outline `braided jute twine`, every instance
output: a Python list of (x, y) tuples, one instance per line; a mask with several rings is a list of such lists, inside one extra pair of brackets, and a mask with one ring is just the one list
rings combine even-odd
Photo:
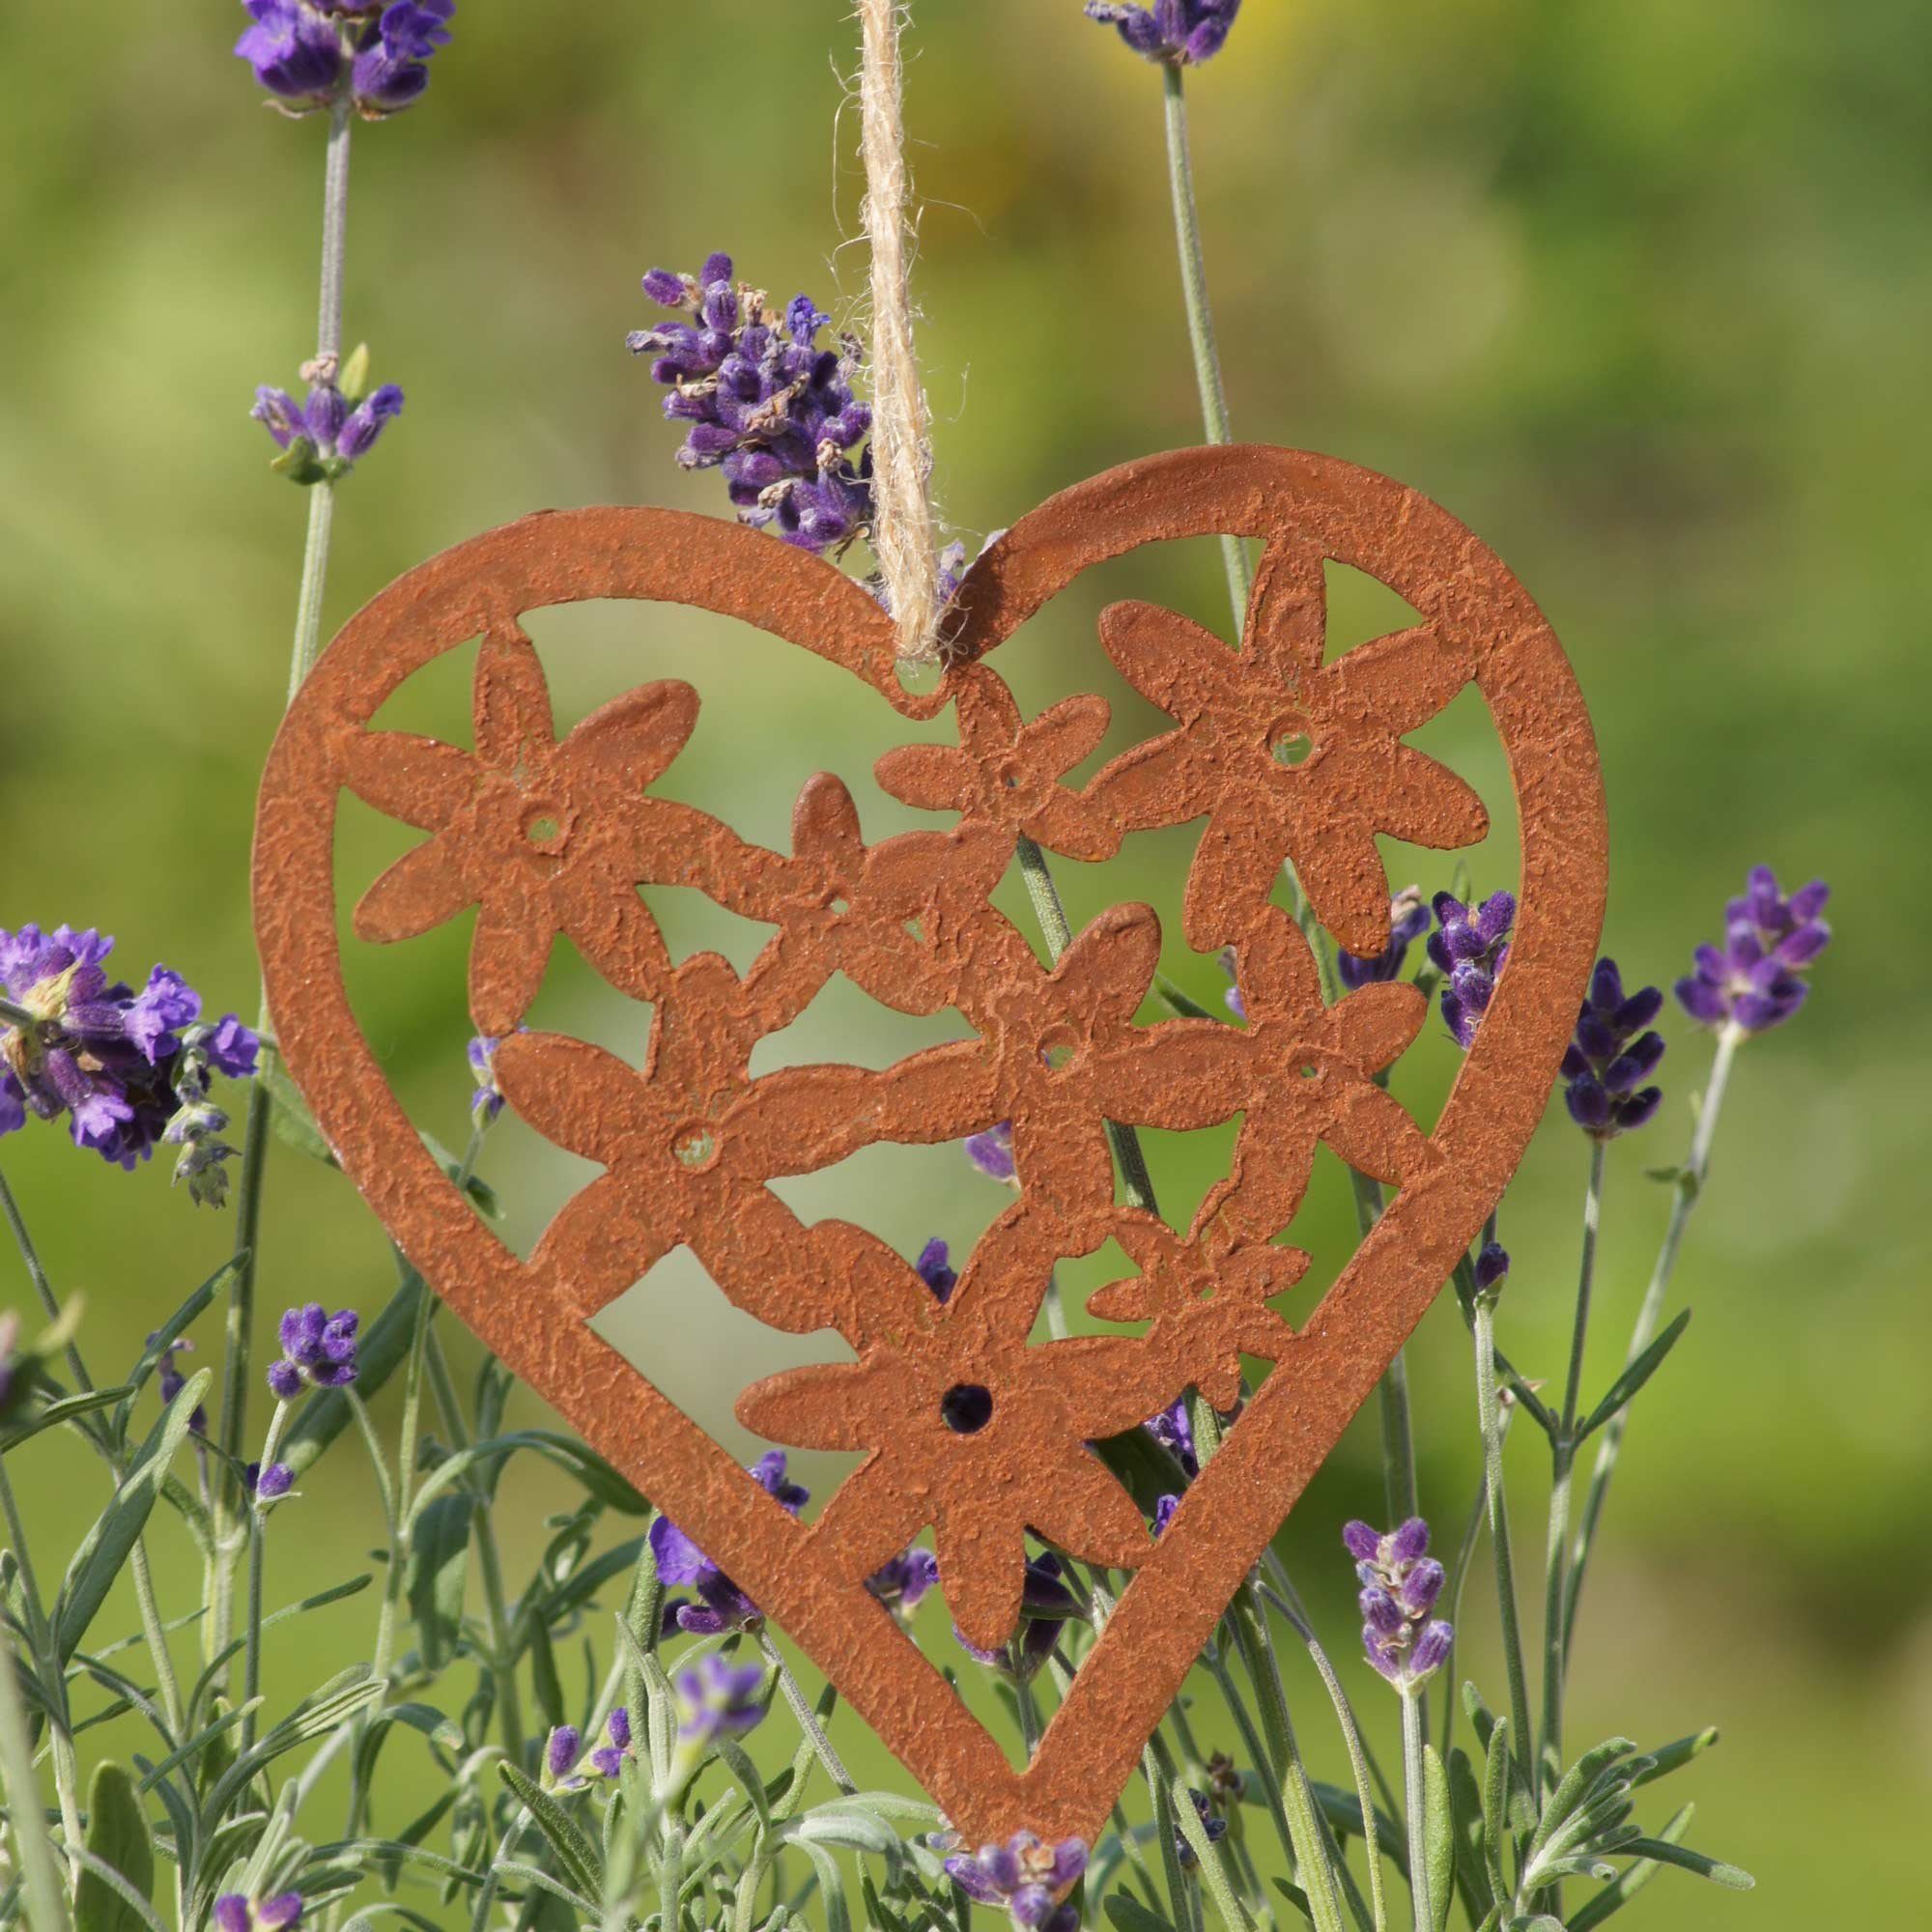
[(898, 657), (907, 665), (931, 666), (939, 658), (937, 543), (928, 489), (931, 461), (928, 409), (916, 359), (910, 289), (910, 187), (904, 153), (900, 39), (902, 0), (857, 0), (864, 43), (860, 87), (863, 159), (867, 185), (861, 220), (869, 250), (874, 407), (872, 440), (875, 513), (872, 539), (896, 628)]

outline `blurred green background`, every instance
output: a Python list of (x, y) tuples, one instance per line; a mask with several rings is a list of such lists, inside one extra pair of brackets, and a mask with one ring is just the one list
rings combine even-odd
[[(1698, 1843), (1757, 1872), (1754, 1897), (1660, 1883), (1631, 1923), (1783, 1929), (1908, 1912), (1931, 1780), (1932, 1637), (1918, 1504), (1932, 1462), (1918, 1136), (1932, 1049), (1916, 980), (1922, 894), (1923, 379), (1931, 170), (1919, 11), (1901, 0), (1727, 8), (1251, 0), (1228, 52), (1191, 84), (1207, 249), (1237, 434), (1341, 454), (1416, 484), (1483, 533), (1543, 602), (1577, 665), (1597, 718), (1616, 831), (1607, 946), (1634, 979), (1668, 980), (1755, 861), (1833, 880), (1837, 936), (1800, 1021), (1746, 1050), (1677, 1290), (1698, 1318), (1635, 1426), (1584, 1619), (1572, 1737), (1723, 1727), (1725, 1747), (1694, 1770)], [(240, 9), (124, 10), (78, 60), (61, 9), (16, 15), (0, 163), (0, 921), (102, 924), (133, 972), (164, 958), (227, 1008), (255, 1001), (244, 875), (255, 781), (281, 701), (304, 508), (245, 412), (256, 382), (290, 383), (311, 344), (323, 126), (273, 116), (228, 52)], [(847, 321), (864, 283), (850, 118), (838, 124), (853, 28), (826, 0), (711, 0), (703, 8), (490, 8), (470, 0), (419, 108), (355, 136), (348, 330), (408, 392), (408, 412), (341, 495), (328, 626), (429, 553), (534, 507), (618, 500), (720, 509), (716, 479), (678, 472), (654, 388), (621, 338), (651, 316), (636, 278), (724, 246), (778, 296), (804, 286)], [(1199, 438), (1167, 213), (1157, 76), (1063, 0), (919, 0), (907, 88), (923, 218), (918, 284), (944, 517), (970, 543), (1093, 469)], [(770, 843), (811, 770), (852, 776), (870, 836), (915, 821), (859, 780), (903, 727), (827, 666), (667, 611), (584, 609), (534, 620), (567, 716), (651, 675), (690, 676), (710, 706), (677, 785)], [(0, 1151), (60, 1287), (87, 1292), (96, 1360), (121, 1359), (224, 1253), (230, 1228), (148, 1171), (127, 1179), (37, 1129)], [(467, 1103), (462, 928), (354, 969), (372, 1041), (423, 1123), (458, 1140)], [(1530, 1374), (1560, 1375), (1584, 1151), (1558, 1108), (1509, 1200), (1503, 1343)], [(731, 1314), (695, 1269), (667, 1270), (611, 1318), (636, 1358), (738, 1448), (727, 1401), (745, 1377), (796, 1355)], [(263, 1298), (379, 1306), (392, 1279), (380, 1235), (341, 1179), (275, 1151)], [(1126, 740), (1152, 724), (1104, 666), (1091, 625), (1103, 595), (1159, 595), (1224, 624), (1212, 550), (1185, 545), (1096, 573), (1005, 663), (1029, 709), (1072, 687), (1107, 691)], [(1674, 1018), (1662, 1119), (1614, 1157), (1594, 1380), (1614, 1371), (1668, 1202), (1642, 1169), (1681, 1155), (1709, 1048)], [(930, 1232), (970, 1242), (1000, 1197), (948, 1149), (869, 1155), (788, 1192), (809, 1210), (867, 1217), (909, 1251)], [(1374, 1427), (1359, 1425), (1283, 1536), (1362, 1704), (1381, 1701), (1355, 1653), (1338, 1523), (1380, 1505)], [(1476, 1440), (1463, 1325), (1445, 1305), (1412, 1347), (1426, 1509), (1460, 1525), (1473, 1492)], [(361, 1567), (375, 1497), (346, 1440), (280, 1545), (271, 1602)], [(526, 1239), (569, 1184), (568, 1160), (510, 1124), (486, 1160)], [(1065, 869), (1076, 920), (1124, 895), (1175, 906), (1184, 839), (1103, 867)], [(893, 1058), (911, 1037), (834, 994), (773, 1056)], [(46, 1441), (19, 1457), (32, 1523), (51, 1549), (73, 1532), (75, 1465)], [(541, 1016), (635, 1050), (640, 1025), (561, 959)], [(1459, 707), (1424, 738), (1496, 800), (1501, 762), (1480, 713)], [(277, 1695), (314, 1680), (314, 1643), (366, 1648), (368, 1599), (270, 1661)], [(1347, 1193), (1328, 1167), (1296, 1232), (1330, 1272), (1349, 1249)], [(532, 1558), (559, 1491), (525, 1476), (505, 1488), (513, 1564)], [(1170, 1207), (1192, 1208), (1225, 1142), (1155, 1150)], [(740, 951), (749, 930), (671, 895), (672, 943)], [(450, 659), (398, 705), (460, 731), (464, 667)], [(1539, 1460), (1525, 1438), (1512, 1452), (1521, 1548), (1541, 1553)], [(353, 890), (397, 840), (347, 812), (341, 863)], [(1454, 1067), (1433, 1037), (1402, 1077), (1426, 1110)], [(1389, 615), (1363, 584), (1339, 583), (1336, 622), (1365, 637)], [(163, 1558), (166, 1607), (192, 1607), (199, 1570)], [(1444, 883), (1441, 860), (1393, 856), (1396, 882)], [(1507, 813), (1478, 883), (1513, 880)], [(1212, 961), (1171, 962), (1201, 998), (1219, 997)], [(1333, 1760), (1310, 1681), (1301, 1726)], [(1478, 1639), (1466, 1661), (1500, 1699), (1500, 1674)]]

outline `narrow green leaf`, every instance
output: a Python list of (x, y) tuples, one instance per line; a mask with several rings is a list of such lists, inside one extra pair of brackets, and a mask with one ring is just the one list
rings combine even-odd
[[(1626, 1867), (1620, 1876), (1573, 1914), (1570, 1932), (1590, 1932), (1619, 1911), (1663, 1868), (1655, 1859), (1643, 1859)], [(1694, 1804), (1685, 1804), (1657, 1834), (1659, 1840), (1674, 1845), (1682, 1839), (1694, 1814)]]
[(65, 1422), (77, 1422), (80, 1417), (111, 1405), (128, 1395), (128, 1389), (124, 1386), (97, 1390), (61, 1397), (18, 1417), (0, 1435), (0, 1453), (10, 1452), (32, 1437)]
[(498, 1776), (520, 1804), (524, 1805), (556, 1855), (568, 1878), (585, 1895), (594, 1899), (602, 1893), (599, 1853), (588, 1836), (557, 1802), (519, 1768), (500, 1759), (497, 1766)]
[[(1305, 1892), (1288, 1880), (1278, 1877), (1272, 1881), (1276, 1889), (1289, 1903), (1294, 1907), (1312, 1926), (1315, 1922), (1312, 1906)], [(1172, 1928), (1167, 1928), (1167, 1932), (1172, 1932)]]
[(1708, 1727), (1701, 1731), (1660, 1747), (1647, 1754), (1651, 1760), (1650, 1768), (1631, 1777), (1634, 1787), (1655, 1782), (1682, 1768), (1719, 1741), (1719, 1731), (1715, 1727)]
[(264, 1054), (257, 1076), (266, 1086), (272, 1105), (271, 1120), (276, 1136), (306, 1156), (333, 1169), (341, 1165), (316, 1122), (298, 1087), (286, 1070), (278, 1054)]
[(1634, 1396), (1655, 1373), (1688, 1327), (1693, 1311), (1687, 1307), (1616, 1379), (1600, 1403), (1580, 1427), (1577, 1439), (1580, 1443), (1618, 1413)]
[(1423, 1830), (1426, 1896), (1430, 1921), (1435, 1932), (1446, 1932), (1454, 1888), (1455, 1849), (1449, 1784), (1443, 1764), (1433, 1745), (1423, 1746)]
[[(153, 1900), (155, 1870), (151, 1831), (131, 1777), (126, 1769), (109, 1759), (96, 1765), (89, 1784), (85, 1849), (104, 1866), (118, 1873), (143, 1901)], [(93, 1868), (83, 1871), (75, 1895), (75, 1932), (140, 1932), (150, 1921)]]
[(1741, 1868), (1661, 1838), (1638, 1838), (1630, 1842), (1624, 1849), (1628, 1854), (1692, 1872), (1727, 1889), (1741, 1891), (1754, 1889), (1755, 1881), (1752, 1875)]
[(71, 1659), (116, 1578), (120, 1576), (146, 1523), (169, 1463), (187, 1434), (189, 1422), (212, 1379), (206, 1369), (188, 1379), (153, 1428), (104, 1512), (88, 1531), (69, 1567), (52, 1618), (57, 1658), (63, 1666)]
[(1483, 1798), (1469, 1754), (1460, 1747), (1452, 1747), (1446, 1762), (1454, 1825), (1457, 1882), (1471, 1924), (1495, 1901), (1485, 1861)]
[(1635, 1750), (1634, 1740), (1615, 1738), (1603, 1743), (1581, 1755), (1562, 1777), (1545, 1808), (1529, 1846), (1530, 1857), (1541, 1851), (1588, 1798), (1599, 1776), (1607, 1767)]
[(1194, 999), (1164, 974), (1156, 974), (1154, 990), (1158, 998), (1177, 1015), (1188, 1018), (1216, 1020), (1226, 1024), (1224, 1015), (1216, 1014)]
[(135, 1401), (157, 1368), (166, 1351), (211, 1304), (246, 1259), (245, 1254), (231, 1257), (206, 1280), (200, 1284), (154, 1333), (128, 1378), (122, 1408), (114, 1420), (113, 1431), (116, 1440), (126, 1442)]
[(461, 1493), (436, 1498), (417, 1519), (411, 1536), (407, 1566), (408, 1602), (418, 1632), (418, 1647), (424, 1666), (433, 1671), (441, 1669), (457, 1653), (465, 1597), (474, 1498)]
[(495, 1466), (521, 1449), (540, 1454), (574, 1477), (593, 1500), (625, 1515), (639, 1516), (649, 1513), (650, 1504), (606, 1459), (567, 1435), (545, 1430), (526, 1430), (477, 1442), (440, 1463), (420, 1487), (414, 1508), (419, 1509), (474, 1471), (494, 1480)]
[(1492, 1896), (1499, 1901), (1507, 1901), (1513, 1893), (1504, 1870), (1502, 1848), (1510, 1837), (1509, 1798), (1512, 1766), (1507, 1720), (1492, 1719), (1489, 1732), (1482, 1804), (1484, 1827), (1484, 1844)]

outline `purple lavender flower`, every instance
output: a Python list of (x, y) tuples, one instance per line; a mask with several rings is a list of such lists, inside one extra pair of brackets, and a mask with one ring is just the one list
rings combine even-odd
[(1142, 1425), (1155, 1441), (1173, 1456), (1190, 1482), (1198, 1473), (1199, 1466), (1187, 1405), (1183, 1396)]
[(258, 1462), (250, 1462), (244, 1472), (244, 1485), (248, 1492), (263, 1502), (278, 1500), (289, 1492), (295, 1480), (294, 1471), (289, 1465), (277, 1463), (264, 1466)]
[[(156, 1363), (157, 1393), (164, 1408), (173, 1402), (185, 1384), (186, 1378), (177, 1367), (175, 1358), (178, 1353), (195, 1351), (196, 1344), (189, 1338), (178, 1338), (159, 1352)], [(197, 1405), (189, 1419), (188, 1429), (196, 1435), (206, 1435), (208, 1416), (204, 1406)], [(154, 1347), (158, 1338), (158, 1333), (149, 1333), (146, 1346)]]
[(945, 1239), (935, 1236), (926, 1242), (915, 1264), (915, 1270), (940, 1303), (946, 1303), (958, 1280), (957, 1272), (950, 1265), (950, 1247)]
[(1352, 1520), (1344, 1526), (1343, 1541), (1355, 1561), (1361, 1587), (1359, 1605), (1364, 1619), (1362, 1634), (1367, 1662), (1406, 1695), (1414, 1691), (1442, 1664), (1454, 1636), (1450, 1624), (1431, 1616), (1446, 1578), (1442, 1564), (1428, 1556), (1429, 1529), (1422, 1518), (1412, 1518), (1388, 1534), (1379, 1534), (1364, 1521)]
[(1150, 61), (1179, 66), (1199, 65), (1215, 56), (1224, 46), (1239, 10), (1240, 0), (1151, 0), (1150, 5), (1116, 4), (1116, 0), (1088, 0), (1084, 11), (1089, 18), (1115, 26), (1124, 43)]
[(1223, 950), (1218, 956), (1217, 962), (1230, 982), (1223, 995), (1224, 1002), (1229, 1011), (1245, 1026), (1247, 1019), (1245, 1001), (1236, 978), (1237, 963), (1235, 950), (1230, 947)]
[[(496, 1054), (502, 1041), (498, 1037), (476, 1036), (468, 1044), (467, 1055), (476, 1086), (471, 1101), (472, 1122), (480, 1128), (495, 1122), (502, 1109), (505, 1099), (496, 1078)], [(527, 1031), (527, 1027), (519, 1027), (518, 1032)]]
[(547, 1789), (569, 1791), (582, 1788), (585, 1780), (575, 1773), (582, 1743), (581, 1732), (575, 1724), (560, 1724), (549, 1731), (545, 1747), (542, 1782)]
[(680, 1671), (675, 1680), (679, 1743), (686, 1748), (699, 1748), (720, 1734), (740, 1735), (757, 1726), (768, 1708), (760, 1696), (765, 1674), (757, 1665), (736, 1666), (714, 1651), (705, 1653), (696, 1667)]
[(234, 45), (234, 53), (251, 64), (257, 83), (295, 112), (327, 106), (336, 96), (346, 62), (341, 29), (313, 7), (297, 0), (242, 0), (252, 22)]
[(861, 350), (847, 337), (836, 348), (818, 342), (831, 318), (803, 294), (779, 312), (757, 290), (734, 284), (732, 257), (721, 253), (710, 256), (695, 277), (654, 268), (643, 279), (644, 294), (680, 319), (628, 336), (631, 353), (650, 355), (652, 378), (670, 390), (663, 404), (667, 418), (689, 426), (677, 461), (688, 469), (720, 469), (741, 523), (773, 529), (782, 540), (820, 554), (837, 554), (870, 531), (874, 513), (870, 450), (859, 450), (871, 430), (871, 412), (853, 392)]
[(213, 1924), (217, 1932), (285, 1932), (298, 1925), (301, 1918), (302, 1902), (300, 1895), (294, 1891), (287, 1891), (253, 1903), (241, 1893), (230, 1893), (217, 1897), (213, 1908)]
[(1151, 1523), (1151, 1534), (1156, 1540), (1163, 1534), (1179, 1508), (1181, 1498), (1175, 1494), (1162, 1494), (1156, 1498), (1155, 1510)]
[(1071, 1906), (1061, 1901), (1086, 1870), (1089, 1853), (1085, 1841), (1073, 1836), (1048, 1846), (1033, 1833), (1022, 1831), (1003, 1844), (983, 1845), (977, 1856), (953, 1855), (943, 1861), (947, 1874), (975, 1904), (1006, 1908), (1015, 1925), (1037, 1932), (1077, 1932), (1079, 1918)]
[(363, 0), (242, 0), (252, 22), (237, 43), (233, 51), (250, 64), (257, 81), (286, 112), (298, 115), (332, 106), (347, 94), (364, 119), (382, 119), (414, 102), (429, 85), (428, 59), (453, 37), (447, 24), (455, 11), (455, 0), (397, 0), (388, 5), (363, 4)]
[(1009, 1184), (1017, 1182), (1010, 1121), (1006, 1121), (966, 1139), (964, 1146), (968, 1157), (980, 1171), (995, 1180)]
[[(1208, 1794), (1198, 1789), (1189, 1788), (1186, 1794), (1199, 1819), (1209, 1844), (1217, 1843), (1225, 1836), (1229, 1828), (1227, 1819), (1216, 1812)], [(1175, 1837), (1177, 1858), (1182, 1871), (1193, 1872), (1199, 1865), (1198, 1856), (1185, 1834), (1177, 1824)]]
[(1831, 926), (1819, 917), (1831, 894), (1825, 882), (1816, 879), (1785, 899), (1771, 867), (1759, 865), (1748, 873), (1746, 894), (1727, 904), (1724, 947), (1706, 945), (1696, 948), (1692, 974), (1676, 981), (1675, 994), (1688, 1014), (1702, 1024), (1749, 1036), (1785, 1024), (1804, 1002), (1810, 988), (1804, 975), (1831, 939)]
[(1645, 987), (1626, 996), (1620, 971), (1612, 958), (1599, 960), (1561, 1070), (1568, 1083), (1565, 1095), (1571, 1118), (1591, 1136), (1606, 1141), (1644, 1124), (1654, 1117), (1662, 1098), (1661, 1087), (1642, 1085), (1666, 1050), (1662, 1036), (1648, 1028), (1662, 1007), (1662, 994), (1657, 987)]
[(1337, 973), (1343, 984), (1351, 992), (1371, 983), (1391, 982), (1400, 978), (1410, 945), (1430, 930), (1432, 919), (1430, 907), (1423, 901), (1418, 888), (1410, 887), (1390, 899), (1391, 942), (1380, 953), (1365, 958), (1344, 952), (1337, 952)]
[(318, 379), (310, 388), (305, 403), (298, 404), (289, 391), (269, 385), (259, 385), (249, 415), (263, 424), (282, 453), (270, 465), (303, 487), (338, 480), (373, 448), (387, 422), (402, 412), (405, 395), (397, 384), (383, 384), (357, 402), (336, 387), (334, 367), (314, 364)]
[(1432, 903), (1438, 928), (1428, 939), (1428, 955), (1448, 981), (1441, 997), (1441, 1012), (1455, 1038), (1465, 1049), (1471, 1045), (1509, 952), (1509, 939), (1518, 908), (1515, 896), (1499, 891), (1477, 906), (1465, 905), (1447, 893), (1436, 894)]
[[(660, 1516), (650, 1524), (649, 1543), (662, 1582), (694, 1587), (697, 1601), (668, 1599), (663, 1609), (662, 1633), (668, 1635), (677, 1631), (704, 1636), (761, 1625), (764, 1614), (668, 1517)], [(789, 1515), (797, 1516), (809, 1498), (809, 1490), (788, 1480), (786, 1453), (775, 1449), (762, 1457), (748, 1472)]]
[(340, 1310), (328, 1317), (319, 1302), (287, 1309), (278, 1326), (283, 1357), (270, 1365), (266, 1378), (272, 1392), (281, 1400), (292, 1400), (308, 1387), (343, 1387), (354, 1383), (356, 1374), (356, 1335), (359, 1318), (355, 1310)]
[(380, 119), (412, 104), (427, 88), (430, 76), (426, 63), (438, 47), (448, 44), (453, 37), (446, 23), (455, 12), (455, 0), (398, 0), (383, 11), (373, 32), (364, 29), (351, 73), (356, 104), (365, 119)]
[(218, 1163), (233, 1152), (215, 1140), (227, 1118), (207, 1102), (209, 1063), (252, 1073), (258, 1042), (231, 1014), (216, 1027), (198, 1026), (200, 996), (169, 968), (156, 966), (142, 990), (109, 980), (103, 963), (115, 945), (97, 931), (59, 926), (49, 935), (31, 923), (15, 931), (0, 930), (0, 995), (30, 1017), (0, 1023), (0, 1135), (21, 1128), (29, 1113), (50, 1122), (67, 1115), (73, 1141), (127, 1170), (151, 1156), (156, 1144), (172, 1140), (186, 1149), (176, 1179), (190, 1179), (197, 1199), (219, 1199)]
[(1492, 1241), (1485, 1245), (1478, 1255), (1473, 1271), (1477, 1293), (1484, 1294), (1493, 1294), (1499, 1291), (1510, 1270), (1511, 1259), (1507, 1251), (1498, 1243)]
[(1027, 1565), (1022, 1596), (1022, 1617), (1014, 1641), (1003, 1649), (986, 1649), (969, 1642), (954, 1626), (953, 1634), (964, 1650), (980, 1664), (1030, 1681), (1053, 1654), (1062, 1623), (1079, 1614), (1079, 1604), (1065, 1584), (1058, 1559), (1050, 1552), (1032, 1558)]
[(867, 1590), (903, 1622), (909, 1622), (923, 1598), (938, 1583), (939, 1574), (936, 1555), (922, 1548), (912, 1547), (891, 1559), (867, 1579)]
[(625, 1761), (635, 1755), (632, 1728), (628, 1707), (618, 1706), (612, 1709), (607, 1719), (607, 1743), (591, 1751), (586, 1762), (593, 1776), (610, 1779), (618, 1776)]

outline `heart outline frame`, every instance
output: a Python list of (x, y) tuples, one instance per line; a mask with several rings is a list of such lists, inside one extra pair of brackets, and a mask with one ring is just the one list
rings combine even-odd
[(1148, 543), (1197, 536), (1296, 537), (1399, 589), (1426, 619), (1464, 637), (1508, 759), (1521, 822), (1521, 903), (1508, 968), (1430, 1139), (1449, 1155), (1396, 1201), (1301, 1327), (1293, 1373), (1268, 1378), (1139, 1570), (1023, 1772), (862, 1586), (834, 1574), (810, 1539), (716, 1443), (567, 1307), (546, 1307), (526, 1264), (489, 1232), (420, 1143), (362, 1037), (342, 984), (333, 864), (343, 733), (360, 731), (403, 680), (449, 649), (527, 610), (603, 597), (681, 604), (734, 617), (845, 667), (910, 721), (933, 718), (951, 701), (946, 689), (914, 696), (898, 684), (893, 624), (863, 587), (829, 564), (734, 525), (680, 512), (620, 507), (540, 513), (445, 551), (397, 581), (346, 624), (298, 695), (271, 750), (262, 788), (253, 868), (257, 935), (282, 1055), (343, 1165), (411, 1262), (464, 1322), (706, 1548), (829, 1677), (971, 1842), (1025, 1830), (1093, 1839), (1228, 1602), (1483, 1224), (1540, 1119), (1595, 955), (1605, 892), (1606, 822), (1594, 737), (1576, 679), (1548, 624), (1502, 562), (1445, 511), (1408, 488), (1336, 459), (1253, 445), (1179, 451), (1127, 465), (1067, 489), (1021, 520), (976, 563), (951, 614), (953, 661), (984, 657), (1085, 570)]

